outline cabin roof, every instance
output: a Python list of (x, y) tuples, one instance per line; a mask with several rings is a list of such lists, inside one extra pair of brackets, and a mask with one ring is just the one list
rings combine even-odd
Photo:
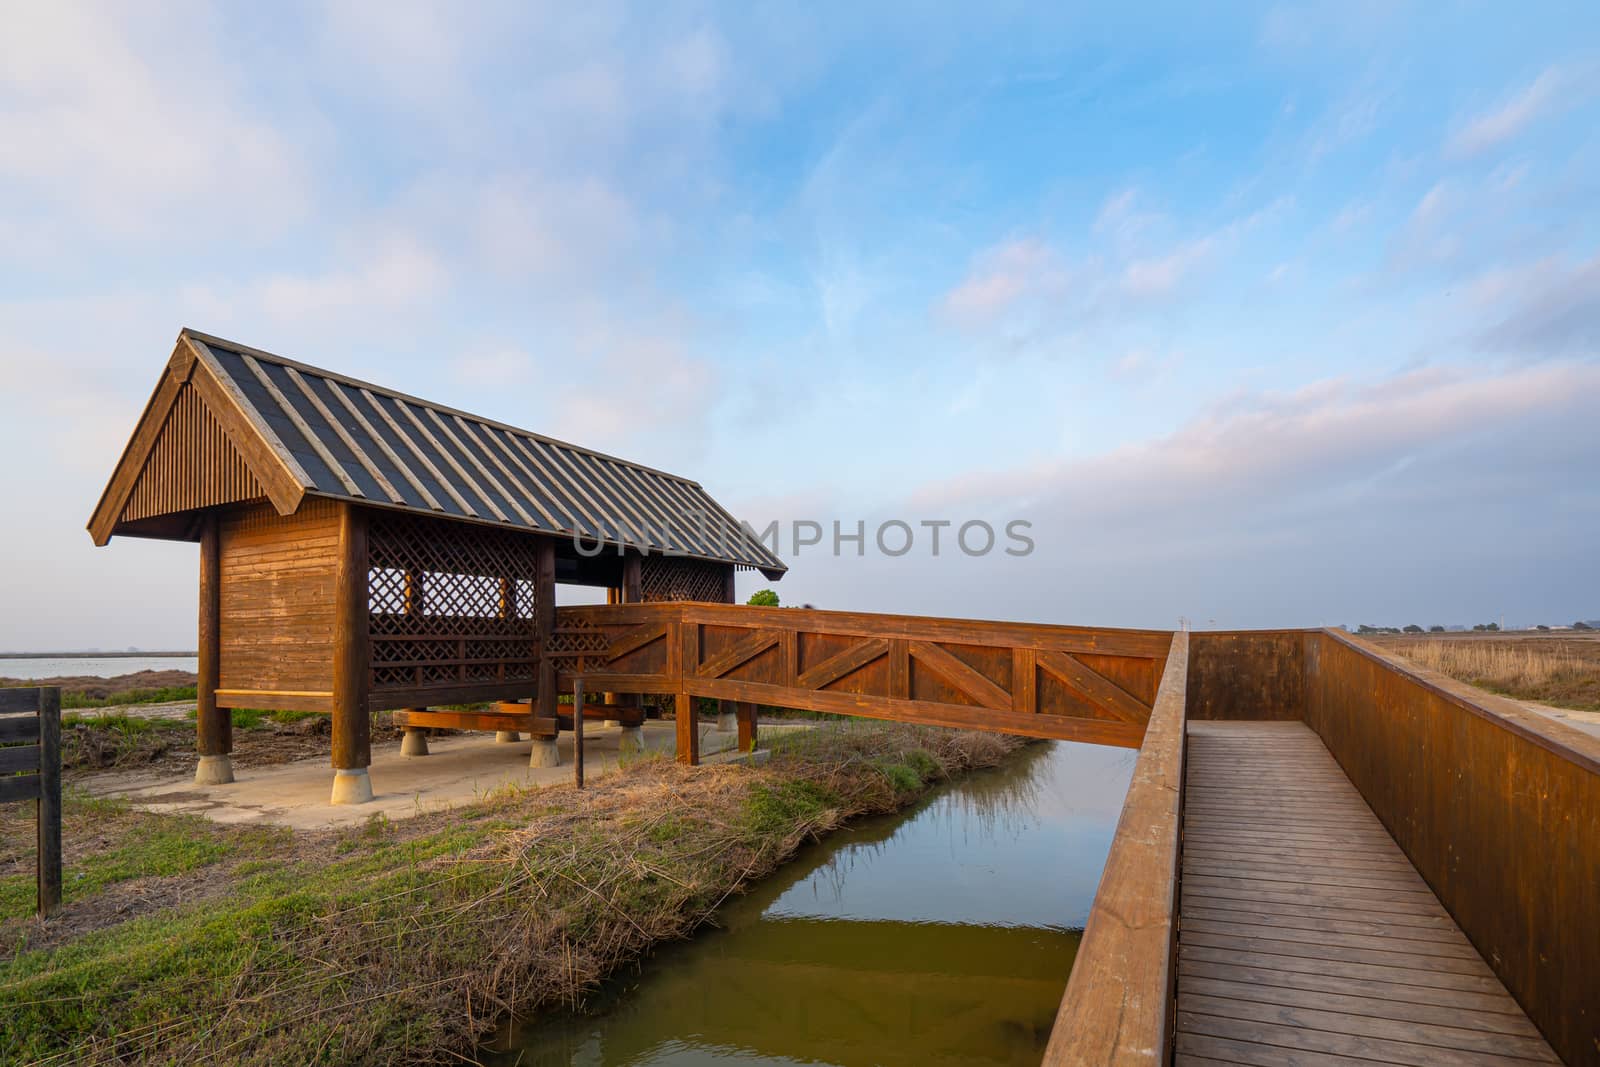
[[(185, 400), (205, 406), (198, 419), (216, 420), (225, 439), (226, 460), (246, 468), (226, 477), (290, 515), (306, 495), (349, 500), (443, 518), (513, 527), (656, 552), (668, 552), (758, 569), (775, 579), (786, 566), (693, 480), (441, 405), (190, 329), (183, 329), (169, 365), (88, 526), (98, 544), (118, 533), (171, 536), (172, 526), (150, 526), (159, 504), (129, 511), (130, 500), (162, 496), (142, 485), (154, 454), (168, 437), (196, 442), (177, 466), (203, 466), (211, 421), (184, 435), (166, 425)], [(167, 490), (171, 509), (212, 498)], [(192, 469), (189, 479), (218, 478), (217, 473)], [(161, 478), (174, 481), (168, 458)]]

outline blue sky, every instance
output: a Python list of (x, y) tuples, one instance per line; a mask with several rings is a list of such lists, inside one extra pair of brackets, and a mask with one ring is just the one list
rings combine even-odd
[(1030, 557), (801, 553), (779, 592), (820, 606), (1109, 624), (1254, 626), (1373, 622), (1567, 621), (1600, 615), (1600, 138), (1600, 17), (1590, 5), (1231, 5), (1222, 14), (1175, 6), (1074, 14), (1015, 4), (944, 13), (897, 5), (353, 5), (42, 5), (12, 14), (0, 50), (0, 438), (9, 498), (30, 503), (2, 535), (15, 565), (0, 575), (0, 648), (192, 644), (194, 548), (122, 540), (96, 551), (81, 528), (183, 324), (693, 476), (752, 523), (1026, 519), (1034, 525)]

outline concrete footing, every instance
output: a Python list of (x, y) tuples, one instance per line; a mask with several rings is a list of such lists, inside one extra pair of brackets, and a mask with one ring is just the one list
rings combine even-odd
[(359, 769), (335, 769), (335, 773), (330, 802), (335, 805), (348, 804), (359, 804), (371, 801), (374, 797), (369, 774), (366, 768)]
[(552, 767), (559, 766), (561, 762), (558, 744), (556, 738), (544, 738), (534, 737), (528, 765), (533, 768)]
[(735, 713), (731, 711), (723, 711), (718, 714), (716, 729), (718, 733), (734, 733), (737, 729), (737, 718)]
[(400, 750), (401, 756), (412, 757), (418, 757), (430, 755), (426, 734), (422, 728), (412, 727), (407, 727), (404, 731)]
[(520, 742), (521, 736), (518, 731), (497, 731), (494, 739), (496, 743), (515, 743)]
[(200, 755), (196, 770), (195, 784), (199, 786), (209, 786), (233, 783), (235, 781), (230, 756), (226, 754), (218, 755)]
[(643, 729), (639, 726), (623, 726), (620, 732), (619, 739), (619, 753), (637, 753), (644, 750)]

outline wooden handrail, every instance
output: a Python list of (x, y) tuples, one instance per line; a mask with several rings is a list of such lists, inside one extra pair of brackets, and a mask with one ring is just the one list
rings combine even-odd
[(1188, 633), (1174, 633), (1158, 693), (1111, 848), (1043, 1062), (1048, 1065), (1166, 1063), (1170, 1057), (1172, 1035), (1181, 821), (1185, 751)]
[[(1139, 747), (1171, 644), (1171, 633), (684, 602), (580, 606), (559, 608), (547, 661), (557, 665), (563, 687), (581, 673), (591, 685), (610, 692), (669, 694), (689, 707), (694, 697), (961, 728), (995, 730), (1033, 737)], [(678, 755), (693, 763), (693, 749), (686, 744)]]

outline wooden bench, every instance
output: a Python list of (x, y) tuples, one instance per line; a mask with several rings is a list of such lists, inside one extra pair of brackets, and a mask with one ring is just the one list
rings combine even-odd
[[(515, 731), (545, 737), (555, 736), (559, 729), (572, 730), (571, 705), (562, 705), (556, 718), (541, 718), (534, 715), (529, 704), (520, 702), (501, 702), (491, 711), (439, 711), (414, 709), (398, 710), (391, 713), (396, 726), (419, 727), (492, 732)], [(614, 705), (586, 704), (583, 716), (586, 722), (617, 721), (628, 727), (642, 726), (645, 711), (638, 705)]]

